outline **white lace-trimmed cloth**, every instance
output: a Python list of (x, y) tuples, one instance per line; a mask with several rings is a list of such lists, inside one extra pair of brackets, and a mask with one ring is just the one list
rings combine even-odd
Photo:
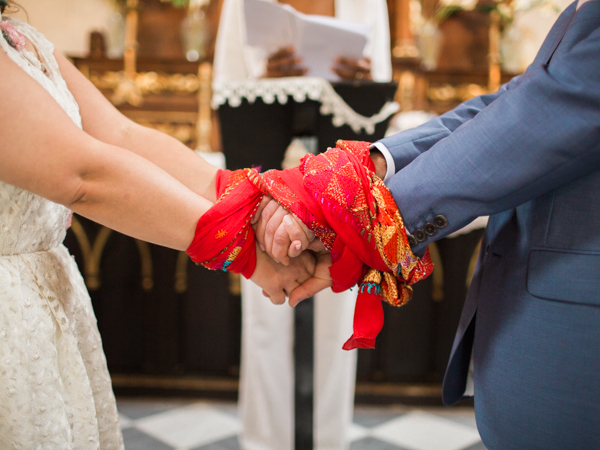
[(227, 103), (232, 107), (237, 107), (241, 105), (243, 99), (247, 99), (249, 103), (253, 103), (257, 98), (261, 98), (266, 104), (271, 104), (276, 101), (282, 104), (286, 104), (291, 96), (295, 102), (302, 102), (308, 99), (317, 101), (321, 103), (320, 111), (322, 115), (332, 115), (332, 124), (337, 127), (348, 125), (357, 133), (364, 129), (368, 134), (373, 134), (377, 124), (385, 120), (400, 109), (396, 102), (387, 102), (376, 115), (367, 117), (358, 113), (351, 108), (325, 79), (312, 77), (288, 77), (284, 78), (237, 81), (214, 82), (213, 89), (212, 106), (215, 110), (220, 106)]
[[(0, 449), (86, 449), (119, 450), (124, 448), (118, 420), (118, 415), (102, 345), (90, 299), (74, 260), (63, 245), (70, 210), (22, 189), (0, 182)], [(2, 17), (7, 20), (33, 44), (41, 60), (25, 50), (17, 51), (0, 35), (0, 46), (17, 65), (49, 92), (77, 126), (82, 127), (79, 109), (59, 71), (51, 43), (32, 27), (15, 19)]]

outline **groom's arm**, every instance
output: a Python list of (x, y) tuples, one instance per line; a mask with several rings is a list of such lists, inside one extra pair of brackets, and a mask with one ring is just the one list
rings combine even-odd
[(427, 151), (437, 143), (450, 135), (461, 126), (471, 120), (485, 108), (510, 89), (518, 85), (520, 77), (515, 77), (509, 82), (503, 85), (497, 92), (476, 97), (461, 104), (452, 110), (438, 117), (432, 119), (424, 124), (378, 141), (373, 146), (371, 156), (375, 164), (378, 176), (386, 181), (390, 179), (394, 174), (406, 166), (421, 154)]
[(573, 2), (555, 23), (534, 61), (525, 74), (519, 77), (514, 78), (508, 83), (504, 85), (495, 93), (474, 98), (460, 105), (451, 111), (418, 127), (378, 141), (375, 145), (386, 160), (380, 163), (385, 168), (379, 167), (378, 174), (386, 181), (420, 155), (426, 152), (439, 142), (449, 136), (460, 127), (472, 120), (482, 111), (510, 90), (518, 86), (522, 79), (527, 76), (531, 68), (535, 68), (546, 61), (548, 53), (557, 37), (561, 35), (564, 26), (570, 18), (577, 2)]
[[(371, 149), (371, 158), (375, 166), (376, 173), (381, 179), (388, 181), (401, 168), (407, 165), (420, 154), (428, 150), (436, 143), (449, 135), (462, 124), (469, 121), (481, 111), (504, 93), (516, 85), (519, 77), (504, 85), (495, 93), (474, 98), (460, 105), (455, 109), (420, 126), (376, 142)], [(308, 233), (301, 223), (292, 221), (286, 226), (284, 219), (288, 213), (282, 208), (278, 208), (278, 204), (273, 200), (267, 207), (258, 211), (256, 217), (260, 219), (256, 227), (258, 242), (267, 253), (278, 261), (288, 265), (291, 258), (301, 253), (314, 238), (314, 234)], [(298, 243), (299, 247), (296, 251), (293, 247), (292, 243)]]
[(417, 156), (387, 183), (402, 215), (408, 230), (414, 236), (439, 216), (444, 216), (445, 226), (437, 227), (431, 236), (418, 233), (423, 239), (412, 249), (419, 255), (428, 244), (464, 226), (478, 216), (495, 214), (518, 206), (577, 179), (600, 169), (600, 126), (598, 120), (600, 105), (600, 73), (597, 66), (600, 59), (600, 27), (574, 46), (569, 52), (554, 56), (552, 64), (530, 68), (520, 81), (519, 85), (501, 95), (473, 118), (456, 129), (448, 136)]

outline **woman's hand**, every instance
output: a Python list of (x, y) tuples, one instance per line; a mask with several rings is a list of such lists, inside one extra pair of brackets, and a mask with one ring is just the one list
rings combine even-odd
[(356, 60), (348, 58), (340, 57), (336, 59), (336, 60), (332, 70), (335, 73), (343, 80), (347, 81), (364, 80), (372, 80), (371, 69), (371, 63), (370, 58), (366, 57)]
[(277, 261), (286, 266), (290, 263), (290, 259), (298, 256), (305, 250), (321, 251), (326, 250), (321, 242), (308, 227), (271, 197), (265, 196), (252, 220), (257, 240), (261, 249)]
[(294, 47), (286, 47), (281, 49), (269, 56), (266, 69), (265, 78), (273, 78), (299, 76), (303, 76), (307, 73), (308, 69), (302, 66), (302, 59), (296, 55)]

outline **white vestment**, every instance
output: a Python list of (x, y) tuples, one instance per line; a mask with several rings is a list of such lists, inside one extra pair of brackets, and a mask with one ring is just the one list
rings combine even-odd
[[(242, 352), (239, 409), (243, 424), (239, 442), (243, 450), (282, 450), (293, 449), (294, 408), (293, 403), (294, 372), (293, 367), (293, 309), (286, 305), (276, 306), (262, 295), (262, 290), (252, 282), (242, 279)], [(336, 450), (349, 448), (348, 430), (352, 420), (357, 351), (344, 351), (341, 346), (352, 334), (353, 314), (357, 290), (336, 294), (329, 289), (315, 295), (315, 448)], [(244, 43), (245, 25), (242, 0), (224, 0), (214, 60), (214, 83), (261, 78), (265, 69), (265, 55)], [(335, 0), (336, 17), (344, 20), (370, 24), (372, 33), (365, 49), (365, 55), (371, 58), (373, 80), (383, 82), (391, 80), (391, 65), (388, 14), (385, 0)]]

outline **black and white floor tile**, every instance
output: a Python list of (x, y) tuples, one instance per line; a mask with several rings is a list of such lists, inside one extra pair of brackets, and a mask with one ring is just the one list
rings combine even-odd
[[(118, 405), (126, 450), (240, 450), (236, 436), (241, 428), (235, 403), (191, 400), (165, 400), (118, 398)], [(476, 428), (473, 408), (412, 408), (396, 406), (356, 406), (351, 434), (351, 450), (485, 450)]]

